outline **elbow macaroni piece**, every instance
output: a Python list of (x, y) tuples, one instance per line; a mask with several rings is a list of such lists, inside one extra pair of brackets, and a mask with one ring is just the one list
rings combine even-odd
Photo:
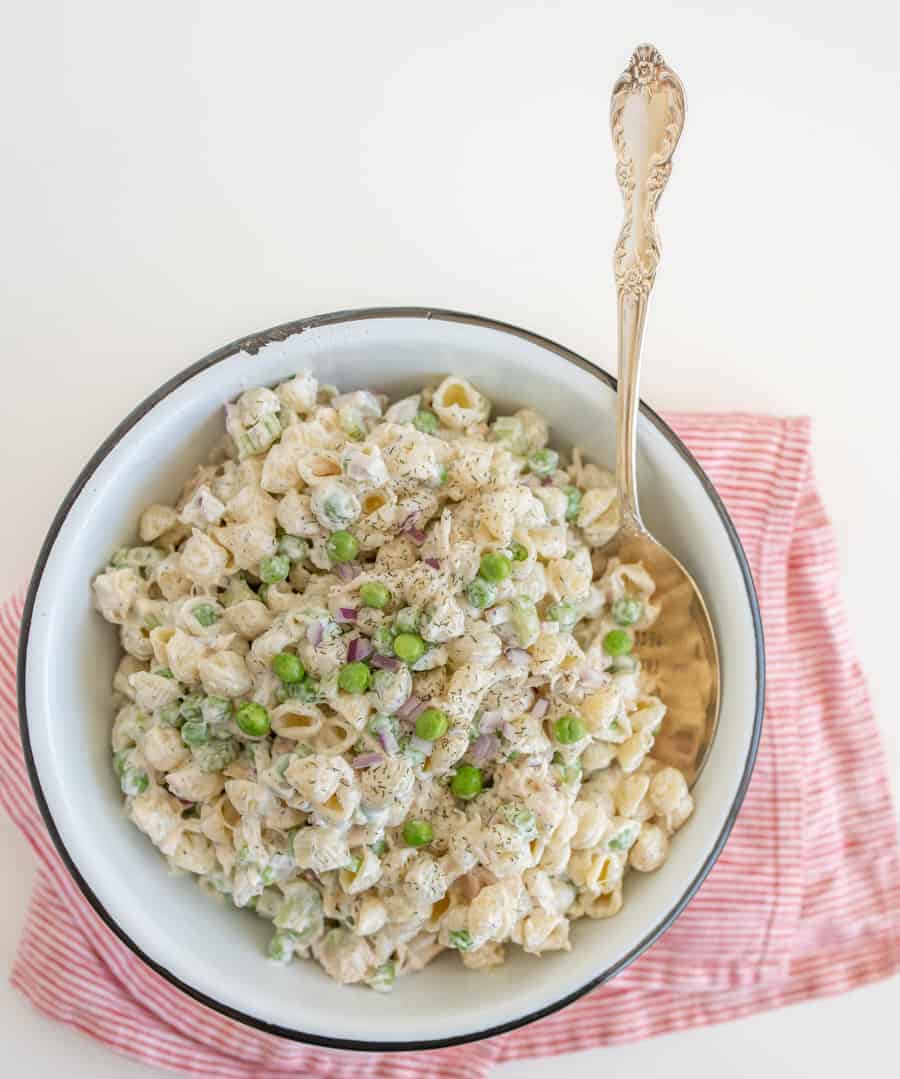
[[(593, 558), (620, 520), (614, 478), (574, 450), (571, 463), (538, 476), (527, 459), (549, 444), (547, 422), (528, 408), (488, 424), (492, 404), (470, 381), (456, 375), (393, 404), (368, 390), (339, 393), (304, 370), (274, 388), (250, 388), (226, 408), (224, 454), (196, 469), (175, 505), (148, 505), (138, 523), (139, 546), (120, 548), (93, 581), (94, 605), (117, 628), (123, 654), (113, 679), (116, 712), (110, 740), (128, 815), (174, 868), (195, 875), (206, 890), (273, 922), (272, 958), (313, 957), (333, 979), (385, 991), (396, 976), (421, 969), (444, 949), (458, 951), (465, 967), (480, 971), (504, 962), (508, 943), (534, 955), (569, 950), (572, 920), (613, 917), (623, 906), (628, 872), (649, 873), (665, 863), (674, 834), (694, 811), (684, 775), (651, 756), (667, 713), (637, 655), (617, 664), (604, 650), (604, 637), (631, 606), (629, 635), (653, 625), (655, 584), (643, 564)], [(582, 495), (571, 521), (569, 483)]]

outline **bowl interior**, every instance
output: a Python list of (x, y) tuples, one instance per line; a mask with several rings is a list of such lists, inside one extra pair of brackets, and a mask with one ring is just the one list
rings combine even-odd
[(27, 722), (36, 775), (62, 844), (107, 917), (156, 965), (194, 992), (255, 1022), (331, 1042), (416, 1044), (477, 1035), (549, 1008), (632, 959), (672, 916), (698, 881), (732, 816), (754, 743), (760, 677), (753, 607), (742, 563), (727, 526), (696, 468), (645, 414), (639, 424), (639, 468), (643, 507), (648, 526), (683, 562), (703, 590), (716, 626), (722, 658), (723, 696), (718, 736), (695, 792), (697, 809), (660, 872), (629, 878), (623, 911), (611, 921), (580, 921), (573, 927), (573, 951), (535, 959), (510, 947), (508, 963), (488, 974), (468, 973), (453, 956), (443, 957), (420, 974), (400, 980), (390, 996), (338, 986), (312, 962), (280, 967), (264, 960), (268, 923), (205, 897), (189, 878), (171, 876), (147, 839), (125, 818), (109, 759), (110, 681), (118, 655), (117, 634), (92, 611), (89, 582), (115, 548), (133, 539), (137, 515), (149, 501), (170, 500), (221, 434), (222, 404), (252, 385), (272, 383), (303, 367), (344, 389), (367, 387), (399, 395), (452, 370), (470, 378), (501, 410), (531, 405), (547, 416), (556, 446), (580, 445), (597, 463), (613, 462), (615, 393), (606, 379), (556, 346), (481, 320), (428, 316), (421, 312), (326, 322), (266, 343), (254, 353), (226, 350), (160, 392), (158, 401), (103, 451), (55, 535), (36, 593), (26, 655)]

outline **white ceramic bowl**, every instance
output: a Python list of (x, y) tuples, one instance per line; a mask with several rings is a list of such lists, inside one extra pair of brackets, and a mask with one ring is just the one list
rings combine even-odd
[(418, 308), (338, 313), (285, 326), (230, 344), (174, 378), (139, 406), (96, 452), (65, 500), (40, 553), (26, 608), (19, 671), (22, 732), (37, 797), (54, 840), (79, 886), (105, 922), (148, 964), (187, 993), (235, 1019), (290, 1038), (345, 1048), (406, 1049), (431, 1047), (493, 1035), (549, 1013), (622, 970), (671, 925), (703, 880), (728, 836), (750, 777), (761, 726), (764, 674), (761, 630), (754, 587), (737, 536), (717, 495), (691, 455), (663, 422), (644, 406), (639, 426), (639, 467), (643, 509), (649, 528), (680, 558), (703, 590), (716, 626), (722, 662), (722, 709), (717, 738), (695, 793), (696, 812), (672, 845), (671, 858), (657, 873), (629, 877), (623, 911), (612, 920), (580, 920), (573, 928), (573, 950), (536, 959), (510, 947), (508, 963), (487, 975), (466, 971), (455, 956), (444, 956), (417, 975), (401, 979), (390, 996), (337, 985), (313, 962), (279, 966), (264, 960), (267, 923), (207, 898), (188, 877), (170, 877), (153, 845), (121, 814), (121, 796), (110, 763), (110, 681), (120, 651), (116, 632), (92, 611), (89, 582), (115, 548), (132, 540), (139, 511), (149, 502), (170, 500), (222, 431), (222, 405), (248, 386), (273, 383), (304, 367), (345, 390), (367, 387), (402, 395), (448, 371), (466, 375), (502, 409), (531, 405), (548, 417), (556, 445), (582, 445), (598, 463), (614, 460), (614, 380), (563, 347), (516, 328), (469, 316)]

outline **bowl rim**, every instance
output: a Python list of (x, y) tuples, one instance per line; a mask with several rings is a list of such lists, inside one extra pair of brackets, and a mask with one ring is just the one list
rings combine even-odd
[(743, 578), (753, 625), (757, 679), (753, 729), (741, 779), (721, 831), (710, 853), (682, 895), (657, 925), (616, 962), (573, 991), (539, 1009), (499, 1025), (450, 1037), (377, 1042), (324, 1036), (272, 1024), (224, 1004), (189, 985), (143, 951), (117, 924), (79, 871), (59, 834), (43, 792), (30, 740), (26, 698), (27, 655), (34, 606), (47, 561), (66, 518), (92, 475), (123, 437), (160, 402), (199, 373), (241, 351), (254, 355), (268, 343), (278, 342), (317, 327), (374, 319), (420, 319), (467, 324), (521, 338), (575, 365), (616, 391), (618, 381), (604, 369), (551, 339), (518, 326), (478, 315), (446, 309), (415, 306), (383, 306), (335, 311), (288, 322), (240, 338), (217, 349), (188, 366), (148, 395), (123, 419), (93, 453), (66, 494), (41, 545), (24, 603), (17, 661), (17, 690), (20, 732), (27, 772), (41, 815), (60, 858), (79, 889), (100, 919), (134, 955), (171, 985), (203, 1005), (236, 1022), (291, 1041), (343, 1050), (386, 1052), (430, 1050), (474, 1042), (507, 1033), (560, 1010), (620, 973), (671, 927), (698, 890), (721, 853), (733, 827), (750, 783), (761, 737), (765, 698), (765, 656), (763, 630), (758, 598), (749, 564), (735, 527), (715, 487), (689, 449), (666, 422), (641, 399), (640, 410), (692, 469), (722, 522)]

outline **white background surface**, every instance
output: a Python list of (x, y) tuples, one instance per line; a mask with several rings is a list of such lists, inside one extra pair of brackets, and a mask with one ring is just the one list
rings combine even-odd
[[(741, 12), (721, 3), (611, 5), (583, 2), (229, 2), (160, 0), (154, 5), (33, 1), (7, 8), (0, 90), (2, 284), (0, 288), (0, 423), (5, 511), (0, 540), (0, 594), (24, 582), (53, 511), (89, 454), (134, 404), (179, 369), (231, 338), (296, 317), (358, 305), (424, 304), (473, 311), (525, 325), (610, 366), (615, 337), (610, 255), (620, 216), (607, 124), (608, 92), (634, 44), (649, 37), (686, 83), (689, 119), (660, 217), (665, 248), (647, 336), (644, 396), (657, 408), (740, 409), (813, 415), (817, 474), (839, 536), (846, 596), (858, 648), (868, 670), (897, 789), (900, 747), (893, 688), (898, 590), (893, 552), (900, 525), (895, 252), (898, 238), (897, 21), (892, 5), (765, 2)], [(900, 979), (846, 996), (714, 1028), (567, 1059), (568, 1076), (679, 1074), (838, 1078), (868, 1060), (892, 1068)], [(38, 1016), (4, 984), (0, 988), (0, 1035), (10, 1076), (125, 1079), (153, 1074)], [(0, 823), (0, 968), (11, 964), (34, 868), (29, 850), (4, 818)], [(526, 1062), (497, 1071), (500, 1079), (533, 1079), (548, 1066)]]

